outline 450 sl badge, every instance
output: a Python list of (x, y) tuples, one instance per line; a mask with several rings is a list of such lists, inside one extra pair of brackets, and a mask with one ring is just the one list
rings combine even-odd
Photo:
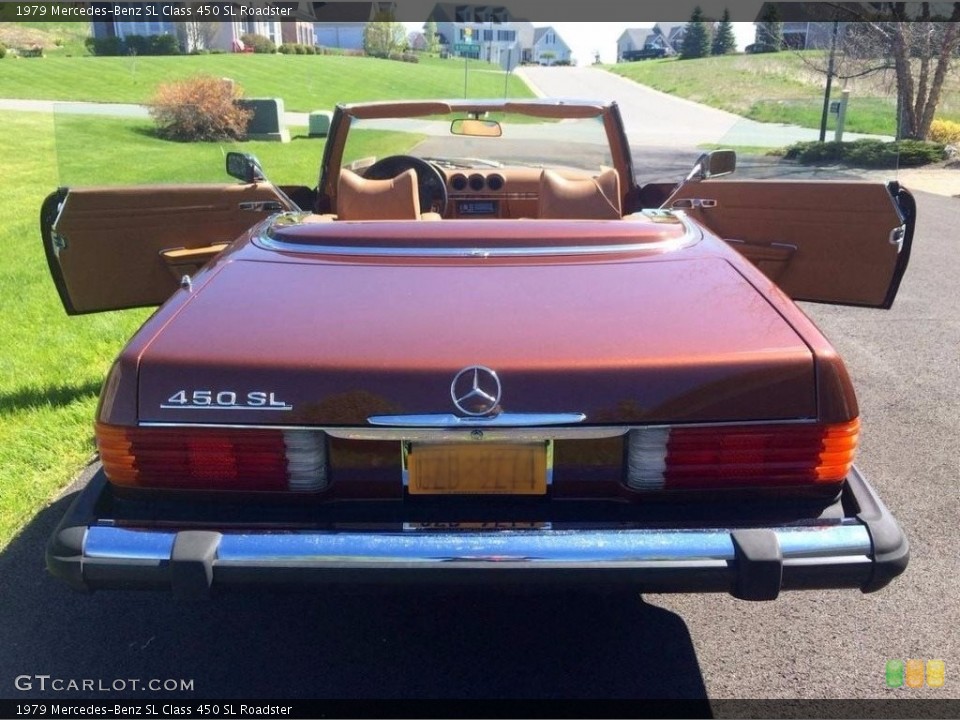
[(211, 390), (178, 390), (161, 405), (161, 409), (222, 410), (258, 410), (289, 411), (293, 409), (292, 405), (277, 399), (274, 392), (258, 391), (251, 391), (244, 394), (228, 390), (219, 391)]

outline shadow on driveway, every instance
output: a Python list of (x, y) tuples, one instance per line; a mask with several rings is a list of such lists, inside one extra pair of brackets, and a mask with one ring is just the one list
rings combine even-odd
[[(0, 574), (5, 588), (0, 623), (0, 697), (115, 700), (154, 697), (165, 699), (294, 698), (678, 698), (704, 701), (704, 715), (709, 713), (704, 683), (688, 630), (680, 616), (647, 604), (636, 595), (607, 597), (555, 593), (505, 597), (488, 588), (465, 591), (347, 595), (263, 592), (221, 595), (210, 600), (182, 602), (165, 593), (116, 592), (76, 593), (45, 573), (44, 545), (72, 499), (72, 494), (42, 511), (0, 556)], [(22, 675), (93, 681), (108, 687), (116, 679), (193, 680), (193, 692), (160, 694), (126, 687), (120, 692), (42, 691), (38, 680), (30, 691), (18, 691), (14, 679)]]

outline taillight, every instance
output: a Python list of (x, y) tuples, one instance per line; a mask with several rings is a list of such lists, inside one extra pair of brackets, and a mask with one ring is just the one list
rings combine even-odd
[(320, 431), (199, 428), (136, 428), (115, 426), (97, 423), (96, 439), (105, 474), (112, 483), (122, 486), (180, 489), (246, 491), (291, 491), (314, 492), (324, 490), (327, 485), (325, 436)]
[(799, 424), (680, 427), (662, 426), (634, 429), (629, 432), (627, 483), (633, 489), (647, 491), (698, 489), (747, 488), (829, 484), (841, 483), (851, 468), (858, 440), (859, 419), (836, 424)]

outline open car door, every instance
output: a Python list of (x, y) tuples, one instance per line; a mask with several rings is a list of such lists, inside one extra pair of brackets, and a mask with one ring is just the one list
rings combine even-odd
[(178, 289), (182, 276), (192, 274), (252, 226), (275, 212), (294, 209), (285, 195), (267, 181), (239, 184), (179, 185), (60, 189), (46, 198), (41, 209), (41, 233), (50, 270), (67, 313), (72, 315), (161, 304)]
[(684, 210), (745, 255), (793, 299), (845, 305), (891, 308), (908, 263), (917, 211), (913, 197), (897, 183), (879, 184), (856, 182), (737, 180), (723, 179), (687, 183), (669, 202), (669, 207)]

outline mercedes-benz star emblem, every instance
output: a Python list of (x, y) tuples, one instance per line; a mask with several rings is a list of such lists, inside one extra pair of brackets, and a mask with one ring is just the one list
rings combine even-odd
[(477, 365), (467, 367), (458, 372), (451, 385), (451, 396), (456, 408), (466, 415), (471, 416), (481, 416), (494, 414), (498, 408), (501, 397), (502, 388), (496, 372), (486, 367)]

